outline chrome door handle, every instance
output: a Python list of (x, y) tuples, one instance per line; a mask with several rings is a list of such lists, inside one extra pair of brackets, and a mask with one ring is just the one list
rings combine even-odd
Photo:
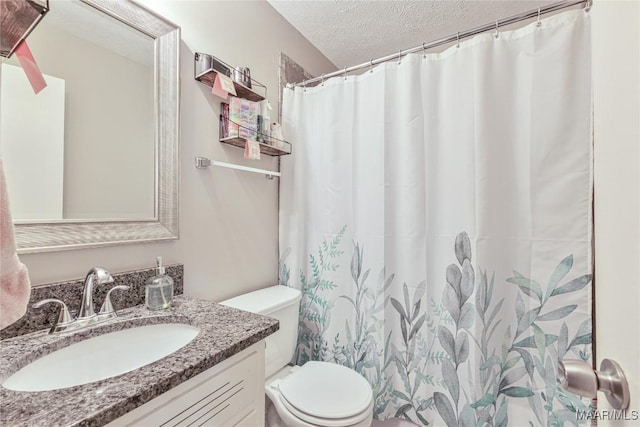
[(608, 359), (603, 359), (601, 363), (599, 371), (594, 370), (589, 363), (579, 360), (558, 361), (558, 380), (565, 389), (575, 394), (585, 397), (591, 398), (596, 397), (597, 391), (604, 392), (609, 402), (614, 409), (623, 410), (628, 408), (630, 400), (630, 395), (628, 383), (622, 369), (615, 361)]

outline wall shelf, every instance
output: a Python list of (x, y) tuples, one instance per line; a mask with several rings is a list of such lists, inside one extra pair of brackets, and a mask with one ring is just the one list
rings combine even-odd
[(7, 58), (11, 56), (22, 40), (24, 40), (38, 24), (49, 10), (49, 4), (48, 0), (32, 0), (28, 1), (8, 0), (0, 0), (0, 56)]
[[(194, 59), (194, 79), (210, 87), (213, 86), (218, 74), (220, 74), (230, 77), (234, 67), (215, 57), (207, 54), (196, 52)], [(229, 119), (228, 115), (220, 114), (220, 129), (219, 141), (222, 143), (244, 149), (247, 143), (247, 132), (251, 135), (255, 135), (257, 131)], [(251, 78), (249, 87), (246, 86), (233, 80), (237, 98), (243, 98), (250, 101), (259, 102), (266, 99), (267, 90), (266, 86)], [(271, 156), (279, 156), (291, 154), (292, 150), (292, 146), (289, 142), (272, 137), (268, 137), (268, 141), (258, 141), (260, 148), (260, 153)], [(231, 122), (234, 126), (234, 130), (230, 136), (229, 132), (229, 125)], [(262, 90), (263, 94), (259, 93), (256, 89)]]
[[(212, 87), (218, 73), (230, 76), (225, 70), (231, 71), (235, 68), (211, 55), (200, 53), (195, 53), (194, 77), (198, 81), (210, 87)], [(234, 86), (238, 97), (257, 102), (264, 100), (267, 94), (267, 90), (266, 86), (257, 81), (252, 78), (251, 83), (252, 89), (240, 83), (233, 81)], [(262, 94), (253, 88), (261, 88)]]
[[(267, 144), (263, 142), (259, 142), (260, 148), (260, 153), (271, 156), (279, 156), (291, 154), (291, 144), (285, 141), (284, 142), (286, 143), (285, 148), (280, 148)], [(244, 149), (247, 141), (245, 138), (235, 137), (228, 137), (224, 138), (220, 138), (220, 142), (237, 147)]]
[[(249, 131), (256, 132), (256, 131), (231, 121), (224, 114), (220, 114), (220, 137), (219, 139), (221, 143), (230, 145), (244, 149), (246, 144), (247, 139), (238, 135), (232, 135), (230, 136), (225, 134), (225, 129), (229, 129), (228, 123), (235, 123), (238, 127), (238, 134), (241, 128)], [(261, 154), (272, 156), (279, 156), (291, 154), (292, 150), (292, 146), (289, 142), (272, 137), (269, 137), (269, 143), (263, 141), (259, 141), (260, 149)], [(273, 142), (277, 142), (278, 144), (273, 144)]]

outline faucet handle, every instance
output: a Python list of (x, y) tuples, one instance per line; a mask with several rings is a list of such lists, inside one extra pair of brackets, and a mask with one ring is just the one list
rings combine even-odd
[(62, 306), (56, 323), (53, 328), (60, 325), (65, 325), (73, 322), (73, 318), (72, 318), (66, 305), (64, 302), (58, 299), (51, 298), (49, 299), (45, 299), (37, 302), (32, 305), (33, 308), (39, 308), (44, 305), (48, 303), (57, 303)]
[(130, 286), (123, 285), (119, 285), (111, 288), (107, 293), (105, 299), (101, 308), (99, 314), (103, 315), (104, 314), (115, 314), (116, 312), (112, 305), (111, 298), (111, 293), (115, 290), (129, 290)]

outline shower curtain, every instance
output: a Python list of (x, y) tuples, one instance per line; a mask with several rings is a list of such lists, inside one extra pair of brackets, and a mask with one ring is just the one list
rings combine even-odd
[(591, 360), (592, 203), (590, 33), (588, 14), (580, 10), (563, 13), (514, 31), (482, 35), (438, 54), (413, 54), (354, 76), (333, 78), (316, 87), (285, 89), (282, 120), (285, 137), (294, 142), (293, 155), (282, 158), (280, 213), (280, 283), (302, 290), (296, 363), (321, 359), (347, 366), (366, 376), (374, 391), (375, 418), (401, 417), (423, 425), (463, 426), (550, 425), (579, 424), (591, 402), (565, 391), (555, 380), (558, 359)]

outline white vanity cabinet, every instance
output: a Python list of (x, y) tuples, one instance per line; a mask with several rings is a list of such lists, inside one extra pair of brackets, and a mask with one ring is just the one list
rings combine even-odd
[(265, 397), (264, 393), (265, 373), (264, 361), (265, 341), (259, 342), (200, 374), (192, 378), (108, 424), (107, 427), (144, 426), (243, 426), (249, 427), (264, 426)]

